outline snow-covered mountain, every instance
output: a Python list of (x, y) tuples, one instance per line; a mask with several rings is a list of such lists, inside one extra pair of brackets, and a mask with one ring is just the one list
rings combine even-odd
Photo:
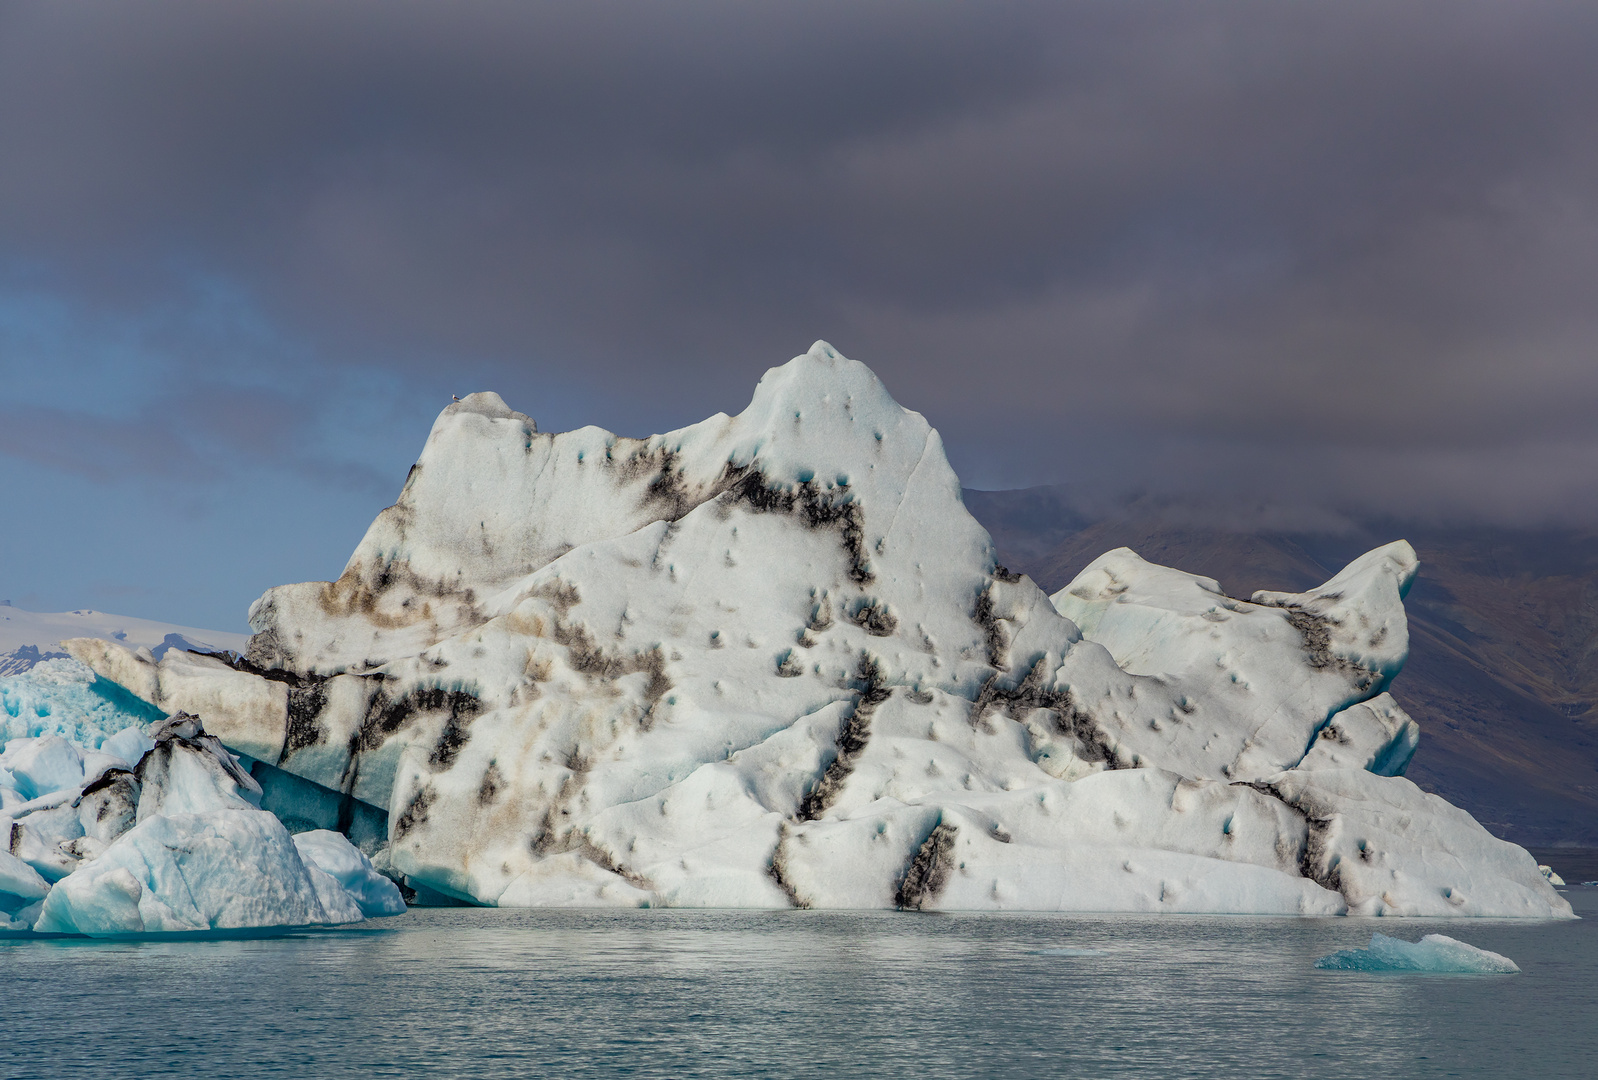
[(146, 648), (157, 661), (170, 649), (213, 651), (228, 650), (241, 651), (246, 647), (248, 635), (180, 626), (89, 610), (78, 610), (56, 613), (33, 613), (14, 606), (8, 601), (0, 601), (0, 678), (25, 672), (43, 660), (67, 656), (58, 643), (71, 638), (92, 637), (120, 643), (132, 649)]
[(1399, 776), (1414, 747), (1414, 726), (1382, 691), (1408, 655), (1402, 599), (1418, 564), (1402, 540), (1366, 554), (1317, 590), (1227, 598), (1215, 583), (1111, 551), (1053, 598), (997, 563), (989, 535), (966, 511), (936, 430), (894, 401), (871, 371), (822, 344), (765, 376), (745, 411), (639, 441), (590, 427), (551, 436), (490, 393), (475, 394), (442, 412), (396, 504), (378, 516), (338, 580), (276, 587), (255, 603), (244, 656), (148, 655), (106, 640), (69, 641), (71, 655), (164, 712), (188, 711), (252, 766), (269, 809), (347, 832), (411, 883), (490, 905), (623, 904), (1551, 916), (1570, 913), (1527, 854)]

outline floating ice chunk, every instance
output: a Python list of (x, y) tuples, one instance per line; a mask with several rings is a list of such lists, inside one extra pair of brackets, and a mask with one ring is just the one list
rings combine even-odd
[[(0, 915), (15, 921), (14, 917), (21, 910), (44, 898), (50, 889), (50, 884), (30, 865), (8, 852), (0, 849)], [(26, 922), (21, 926), (13, 926), (0, 923), (0, 929), (26, 928)]]
[[(1376, 550), (1312, 593), (1224, 597), (1216, 583), (1112, 551), (1052, 604), (1033, 582), (997, 566), (991, 538), (961, 505), (959, 482), (926, 418), (900, 407), (869, 370), (823, 344), (765, 375), (745, 411), (638, 441), (593, 428), (549, 435), (487, 393), (441, 414), (395, 505), (379, 514), (337, 581), (278, 586), (254, 604), (246, 657), (143, 651), (92, 638), (63, 641), (74, 657), (163, 713), (196, 712), (227, 747), (387, 817), (390, 865), (415, 885), (479, 903), (1253, 912), (1571, 916), (1529, 856), (1408, 782), (1365, 771), (1398, 771), (1413, 742), (1397, 707), (1349, 709), (1378, 695), (1408, 653), (1402, 598), (1416, 563), (1403, 542)], [(157, 747), (140, 767), (146, 790), (138, 814), (175, 812), (189, 788)], [(201, 797), (251, 801), (223, 754), (183, 762)]]
[(1414, 943), (1389, 937), (1378, 932), (1373, 934), (1369, 948), (1338, 951), (1316, 960), (1316, 969), (1345, 971), (1455, 974), (1519, 974), (1519, 967), (1508, 958), (1440, 934), (1431, 934)]
[(41, 932), (107, 936), (161, 932), (188, 932), (293, 926), (333, 925), (361, 920), (360, 906), (328, 874), (320, 884), (301, 859), (291, 837), (273, 814), (247, 807), (147, 818), (89, 863), (51, 888), (34, 929)]
[(366, 917), (389, 916), (403, 914), (407, 908), (396, 884), (374, 869), (372, 862), (340, 833), (328, 830), (315, 830), (294, 835), (293, 840), (302, 860), (331, 876), (356, 902)]
[(60, 736), (52, 735), (31, 739), (15, 739), (8, 742), (0, 761), (15, 779), (15, 788), (25, 799), (35, 799), (51, 793), (77, 787), (83, 782), (83, 758), (78, 748)]
[(100, 752), (120, 759), (130, 766), (136, 765), (146, 752), (154, 748), (156, 742), (144, 732), (143, 726), (136, 725), (125, 728), (108, 737), (100, 746)]
[(1554, 886), (1565, 886), (1566, 882), (1553, 870), (1551, 866), (1544, 864), (1538, 864), (1538, 870), (1549, 883)]

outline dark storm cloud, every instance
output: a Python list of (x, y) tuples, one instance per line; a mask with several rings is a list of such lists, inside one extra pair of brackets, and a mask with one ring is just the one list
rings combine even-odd
[(130, 319), (213, 279), (239, 291), (291, 349), (250, 348), (247, 360), (173, 341), (172, 397), (197, 373), (243, 364), (298, 404), (234, 402), (219, 430), (252, 433), (234, 443), (276, 454), (328, 407), (324, 390), (381, 370), (437, 393), (493, 386), (536, 414), (553, 384), (586, 403), (571, 421), (654, 429), (741, 406), (759, 373), (822, 336), (876, 368), (899, 398), (941, 426), (968, 481), (992, 485), (1103, 477), (1102, 482), (1497, 516), (1593, 515), (1598, 506), (1598, 64), (1598, 8), (1509, 3), (924, 4), (237, 4), (17, 5), (0, 7), (0, 257), (9, 278)]

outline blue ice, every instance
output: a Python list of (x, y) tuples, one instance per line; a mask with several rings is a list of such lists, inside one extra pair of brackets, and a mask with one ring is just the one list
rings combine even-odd
[(1519, 973), (1519, 967), (1508, 958), (1440, 934), (1430, 934), (1413, 943), (1378, 933), (1373, 933), (1369, 948), (1338, 951), (1318, 959), (1313, 966), (1322, 970), (1392, 973), (1466, 974), (1502, 974)]
[(88, 750), (100, 748), (104, 739), (118, 732), (162, 718), (163, 714), (115, 684), (101, 678), (76, 660), (63, 658), (44, 661), (24, 673), (0, 679), (0, 743), (11, 739), (58, 735)]

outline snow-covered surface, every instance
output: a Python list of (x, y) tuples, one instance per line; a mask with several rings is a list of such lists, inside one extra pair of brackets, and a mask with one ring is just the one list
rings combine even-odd
[(1369, 949), (1340, 950), (1314, 962), (1317, 969), (1382, 973), (1471, 974), (1519, 974), (1520, 968), (1508, 958), (1441, 934), (1430, 934), (1413, 943), (1378, 933), (1373, 933)]
[[(390, 882), (386, 895), (360, 854), (323, 841), (327, 862), (301, 856), (300, 846), (275, 815), (258, 807), (260, 788), (236, 759), (192, 717), (179, 715), (122, 731), (90, 751), (57, 735), (9, 740), (0, 754), (0, 793), (6, 796), (0, 832), (9, 836), (9, 850), (0, 854), (0, 930), (97, 936), (255, 931), (273, 927), (331, 925), (362, 920), (365, 912), (394, 914), (398, 891)], [(58, 704), (68, 712), (77, 702), (65, 694)]]
[(990, 537), (966, 511), (936, 430), (892, 399), (870, 370), (822, 344), (763, 377), (747, 410), (639, 441), (591, 427), (551, 436), (492, 394), (474, 394), (442, 412), (395, 505), (378, 516), (338, 580), (275, 587), (251, 608), (252, 638), (242, 660), (174, 651), (159, 660), (102, 639), (67, 642), (73, 656), (163, 712), (194, 711), (232, 750), (388, 814), (388, 845), (375, 859), (418, 885), (482, 903), (1340, 913), (1346, 911), (1566, 916), (1570, 910), (1523, 852), (1399, 778), (1415, 729), (1382, 691), (1408, 654), (1402, 598), (1417, 562), (1403, 541), (1375, 550), (1314, 592), (1225, 599), (1213, 583), (1113, 551), (1054, 599), (996, 564)]
[(242, 651), (248, 640), (247, 635), (175, 625), (84, 609), (57, 613), (36, 613), (23, 610), (7, 602), (0, 602), (0, 677), (20, 674), (42, 661), (67, 655), (60, 649), (60, 642), (71, 638), (94, 637), (117, 642), (131, 649), (148, 649), (157, 661), (171, 649), (227, 650)]

